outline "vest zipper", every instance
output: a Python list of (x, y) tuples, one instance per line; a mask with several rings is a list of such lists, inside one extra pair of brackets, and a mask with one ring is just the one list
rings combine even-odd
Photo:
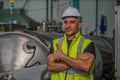
[[(68, 69), (67, 68), (65, 75), (64, 80), (67, 80)], [(69, 56), (69, 52), (71, 44), (70, 43), (69, 48), (67, 52), (67, 56)], [(68, 49), (68, 46), (67, 47)]]
[[(67, 76), (68, 70), (67, 68), (65, 75), (64, 80), (67, 80)], [(67, 53), (67, 56), (69, 56), (69, 53)], [(68, 50), (67, 52), (69, 52)]]

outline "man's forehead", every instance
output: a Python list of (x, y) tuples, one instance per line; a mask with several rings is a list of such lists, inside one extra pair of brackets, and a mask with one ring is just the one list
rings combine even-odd
[(70, 20), (78, 20), (78, 18), (72, 17), (67, 17), (63, 19), (65, 20), (63, 21)]

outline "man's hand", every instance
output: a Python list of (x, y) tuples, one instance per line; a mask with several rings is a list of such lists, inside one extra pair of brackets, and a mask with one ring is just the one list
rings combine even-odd
[(57, 60), (58, 60), (62, 58), (62, 56), (64, 56), (63, 52), (61, 48), (57, 43), (56, 45), (57, 49), (58, 50), (54, 51), (53, 55), (56, 61)]

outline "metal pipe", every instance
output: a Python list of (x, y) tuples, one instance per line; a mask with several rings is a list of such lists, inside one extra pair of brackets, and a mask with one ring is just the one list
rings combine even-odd
[(53, 0), (51, 0), (51, 23), (53, 20)]
[(24, 9), (29, 0), (26, 0), (23, 6), (23, 10)]
[(96, 26), (95, 31), (97, 36), (98, 30), (98, 0), (96, 0)]
[(48, 19), (49, 15), (48, 17), (49, 8), (48, 10), (49, 4), (48, 0), (46, 0), (46, 22), (48, 22)]
[(69, 4), (70, 2), (70, 7), (72, 5), (72, 1), (70, 0)]
[(57, 22), (59, 19), (59, 0), (57, 0)]

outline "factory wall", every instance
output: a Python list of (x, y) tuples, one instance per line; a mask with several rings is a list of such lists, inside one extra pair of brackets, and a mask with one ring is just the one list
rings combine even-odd
[[(79, 7), (81, 14), (83, 17), (83, 23), (82, 30), (82, 34), (87, 35), (92, 32), (97, 35), (101, 35), (100, 32), (100, 27), (101, 21), (100, 23), (101, 18), (101, 14), (102, 15), (106, 16), (106, 20), (107, 20), (106, 22), (107, 26), (106, 24), (107, 29), (104, 35), (102, 36), (111, 37), (112, 39), (113, 35), (113, 31), (115, 26), (115, 20), (114, 22), (115, 18), (114, 20), (115, 13), (114, 9), (115, 5), (115, 0), (98, 0), (98, 14), (96, 14), (96, 0), (80, 0), (79, 3), (80, 6)], [(25, 5), (25, 9), (28, 16), (29, 16), (33, 19), (38, 22), (41, 22), (46, 21), (46, 0), (28, 0), (29, 2)], [(53, 20), (56, 21), (61, 21), (61, 19), (60, 18), (63, 12), (67, 7), (72, 5), (72, 0), (53, 0)], [(15, 0), (15, 8), (22, 8), (24, 6), (25, 2), (25, 0)], [(51, 0), (47, 0), (49, 1), (49, 6), (48, 4), (49, 8), (48, 17), (49, 21), (51, 20), (50, 17), (51, 19), (50, 6), (51, 8), (50, 1)], [(9, 1), (7, 0), (4, 3), (4, 8), (9, 8)], [(96, 19), (96, 15), (98, 15), (97, 17)], [(96, 23), (97, 20), (97, 25)]]
[[(107, 20), (106, 20), (106, 24), (107, 24), (107, 30), (105, 34), (106, 36), (108, 36), (108, 37), (113, 37), (114, 36), (114, 29), (115, 29), (115, 5), (116, 3), (115, 2), (116, 0), (98, 0), (98, 2), (99, 4), (98, 4), (98, 26), (100, 26), (100, 19), (101, 19), (101, 15), (105, 15)], [(99, 29), (99, 28), (98, 29)], [(98, 31), (99, 31), (99, 30)]]

